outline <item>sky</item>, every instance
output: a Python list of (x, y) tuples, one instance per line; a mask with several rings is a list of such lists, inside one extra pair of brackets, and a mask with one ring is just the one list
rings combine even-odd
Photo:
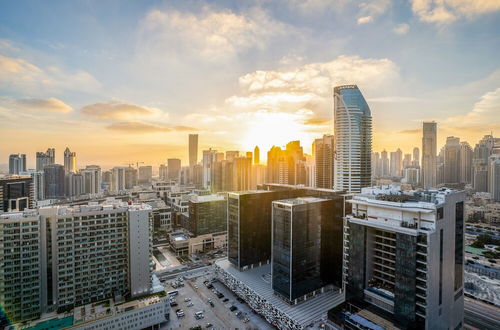
[(9, 153), (26, 153), (29, 167), (35, 167), (35, 152), (56, 147), (56, 162), (62, 162), (62, 154), (66, 146), (77, 153), (77, 165), (97, 164), (108, 167), (141, 161), (154, 166), (165, 163), (167, 158), (180, 158), (187, 164), (189, 132), (199, 134), (200, 158), (202, 149), (251, 151), (258, 144), (263, 158), (272, 145), (281, 146), (298, 138), (308, 153), (314, 139), (333, 132), (333, 87), (342, 84), (357, 84), (370, 106), (373, 118), (373, 149), (392, 151), (399, 147), (408, 154), (414, 146), (421, 147), (421, 121), (434, 120), (438, 123), (438, 147), (442, 146), (447, 136), (455, 135), (473, 145), (486, 134), (500, 135), (500, 0), (383, 0), (361, 1), (336, 0), (162, 1), (0, 1), (0, 163), (7, 163)]

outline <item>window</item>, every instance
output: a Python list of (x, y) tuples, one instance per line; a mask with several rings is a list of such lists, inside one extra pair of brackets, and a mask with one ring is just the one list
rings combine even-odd
[(444, 215), (444, 209), (445, 208), (441, 207), (437, 209), (437, 220), (439, 220), (443, 219)]

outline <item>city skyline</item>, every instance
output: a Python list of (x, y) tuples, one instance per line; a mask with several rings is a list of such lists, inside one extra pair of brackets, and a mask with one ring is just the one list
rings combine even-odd
[[(87, 2), (70, 7), (57, 2), (49, 8), (27, 1), (24, 5), (4, 4), (0, 16), (0, 127), (3, 137), (14, 137), (0, 147), (0, 158), (6, 160), (10, 154), (26, 153), (29, 167), (34, 167), (32, 155), (51, 146), (62, 151), (67, 146), (77, 151), (79, 164), (100, 164), (110, 166), (141, 160), (153, 165), (164, 163), (167, 158), (178, 158), (187, 163), (186, 134), (200, 134), (199, 150), (214, 149), (251, 151), (257, 144), (262, 151), (299, 139), (306, 153), (311, 154), (311, 142), (325, 134), (333, 134), (333, 87), (342, 84), (358, 84), (370, 106), (373, 118), (373, 150), (408, 150), (420, 144), (421, 121), (435, 120), (439, 127), (437, 146), (439, 151), (448, 136), (457, 136), (473, 145), (486, 134), (499, 135), (500, 75), (497, 43), (493, 42), (498, 25), (499, 5), (492, 0), (476, 5), (452, 1), (446, 6), (424, 2), (375, 1), (369, 6), (363, 3), (294, 2), (282, 3), (252, 2), (238, 5), (222, 2), (199, 6), (200, 2), (127, 4)], [(36, 31), (27, 27), (28, 22), (40, 27)], [(381, 33), (386, 41), (373, 43)], [(217, 22), (224, 22), (230, 29), (222, 29)], [(420, 57), (424, 49), (429, 58)]]

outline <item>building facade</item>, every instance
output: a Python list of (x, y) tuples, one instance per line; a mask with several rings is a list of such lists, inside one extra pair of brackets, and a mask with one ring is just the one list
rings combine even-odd
[(421, 180), (424, 188), (431, 188), (436, 186), (437, 182), (436, 174), (437, 168), (437, 124), (434, 122), (424, 122), (423, 125), (422, 150), (422, 170), (421, 174), (422, 178)]

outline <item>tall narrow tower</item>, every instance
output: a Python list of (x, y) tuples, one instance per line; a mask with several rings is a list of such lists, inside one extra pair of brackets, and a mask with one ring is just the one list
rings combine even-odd
[(422, 152), (422, 183), (425, 188), (433, 188), (436, 184), (437, 162), (437, 122), (424, 122), (423, 125)]
[(198, 134), (189, 134), (189, 166), (192, 167), (197, 164), (198, 148)]
[(350, 192), (360, 192), (362, 187), (367, 187), (371, 185), (371, 164), (372, 142), (372, 121), (371, 112), (369, 107), (361, 92), (356, 85), (343, 85), (334, 88), (334, 119), (335, 141), (334, 184), (334, 188), (338, 190), (344, 190)]
[(69, 148), (67, 147), (64, 152), (64, 169), (66, 173), (76, 173), (76, 154), (75, 152), (71, 152)]
[(260, 150), (258, 146), (257, 145), (254, 149), (254, 164), (258, 165), (259, 163), (260, 165)]

